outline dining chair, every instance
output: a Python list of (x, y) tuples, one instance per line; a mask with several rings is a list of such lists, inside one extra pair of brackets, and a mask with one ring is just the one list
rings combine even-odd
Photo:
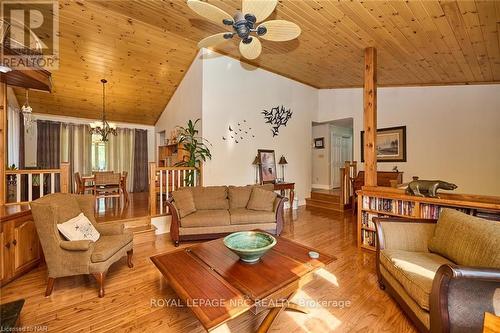
[(97, 201), (100, 198), (121, 198), (122, 191), (121, 190), (121, 174), (112, 172), (94, 172), (94, 192)]
[(84, 194), (88, 191), (92, 192), (93, 194), (94, 186), (95, 185), (90, 185), (86, 184), (81, 175), (80, 172), (75, 172), (74, 176), (75, 180), (76, 187), (75, 192), (77, 194)]

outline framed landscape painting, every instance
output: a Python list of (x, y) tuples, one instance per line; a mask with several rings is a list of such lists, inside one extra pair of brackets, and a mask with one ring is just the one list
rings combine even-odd
[[(377, 151), (377, 162), (406, 162), (407, 157), (406, 154), (406, 126), (398, 126), (400, 127), (395, 127), (379, 129), (377, 131), (376, 145)], [(361, 131), (361, 162), (364, 162), (364, 131)]]
[(277, 176), (276, 171), (276, 167), (275, 154), (274, 150), (264, 150), (258, 149), (258, 155), (260, 163), (259, 167), (260, 167), (259, 171), (261, 183), (263, 184), (270, 183), (275, 183)]

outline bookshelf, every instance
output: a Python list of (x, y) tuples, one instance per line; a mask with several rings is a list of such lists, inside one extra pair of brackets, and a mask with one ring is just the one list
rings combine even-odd
[(358, 247), (374, 251), (376, 248), (376, 237), (375, 226), (373, 222), (373, 217), (396, 217), (437, 219), (443, 208), (450, 208), (458, 210), (468, 214), (492, 220), (500, 221), (500, 197), (458, 194), (441, 193), (439, 198), (427, 198), (411, 196), (405, 194), (404, 190), (386, 187), (363, 187), (361, 191), (358, 191), (358, 219), (357, 223), (358, 235)]

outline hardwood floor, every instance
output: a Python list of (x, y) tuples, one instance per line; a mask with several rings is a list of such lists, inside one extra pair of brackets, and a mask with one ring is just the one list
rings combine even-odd
[(118, 198), (100, 198), (97, 203), (96, 210), (96, 218), (98, 222), (107, 222), (119, 220), (123, 220), (144, 217), (150, 215), (149, 206), (149, 192), (142, 192), (137, 193), (129, 193), (129, 203), (123, 206)]
[[(1, 289), (1, 304), (24, 297), (26, 301), (21, 317), (21, 323), (25, 326), (46, 326), (49, 332), (204, 332), (203, 328), (188, 308), (157, 306), (165, 299), (178, 299), (149, 259), (151, 255), (174, 250), (168, 235), (155, 236), (134, 246), (134, 268), (127, 268), (126, 257), (111, 267), (106, 278), (106, 296), (101, 299), (97, 297), (97, 284), (92, 276), (80, 276), (57, 279), (51, 296), (45, 299), (46, 269), (42, 266)], [(294, 215), (287, 213), (284, 231), (282, 235), (336, 256), (338, 260), (319, 272), (313, 281), (304, 287), (294, 298), (295, 302), (310, 300), (328, 302), (330, 306), (320, 306), (310, 307), (310, 314), (287, 312), (280, 316), (271, 332), (417, 332), (413, 326), (390, 297), (377, 287), (374, 253), (357, 250), (355, 223), (350, 213), (344, 215), (312, 210), (306, 210), (302, 207)], [(254, 332), (266, 313), (255, 316), (251, 313), (247, 313), (218, 328), (213, 332)], [(344, 301), (344, 307), (338, 306)]]

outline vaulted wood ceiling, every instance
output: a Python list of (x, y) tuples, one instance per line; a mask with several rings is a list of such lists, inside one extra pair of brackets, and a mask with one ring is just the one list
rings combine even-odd
[[(354, 87), (363, 85), (363, 49), (374, 45), (378, 51), (378, 83), (384, 85), (467, 84), (472, 83), (500, 82), (500, 53), (499, 49), (500, 1), (345, 1), (281, 0), (271, 18), (286, 19), (297, 23), (302, 29), (302, 35), (296, 40), (284, 43), (263, 41), (263, 55), (250, 63), (318, 88)], [(196, 43), (208, 35), (221, 32), (226, 28), (207, 22), (189, 9), (183, 0), (93, 1), (60, 1), (60, 69), (53, 72), (53, 94), (32, 92), (29, 98), (35, 112), (94, 118), (101, 117), (101, 92), (100, 79), (104, 77), (109, 81), (107, 100), (108, 118), (112, 120), (148, 124), (154, 124), (176, 89), (197, 52)], [(241, 0), (208, 0), (229, 13), (241, 8)], [(236, 41), (230, 41), (215, 50), (239, 59)], [(19, 101), (24, 102), (24, 91), (17, 90)]]

